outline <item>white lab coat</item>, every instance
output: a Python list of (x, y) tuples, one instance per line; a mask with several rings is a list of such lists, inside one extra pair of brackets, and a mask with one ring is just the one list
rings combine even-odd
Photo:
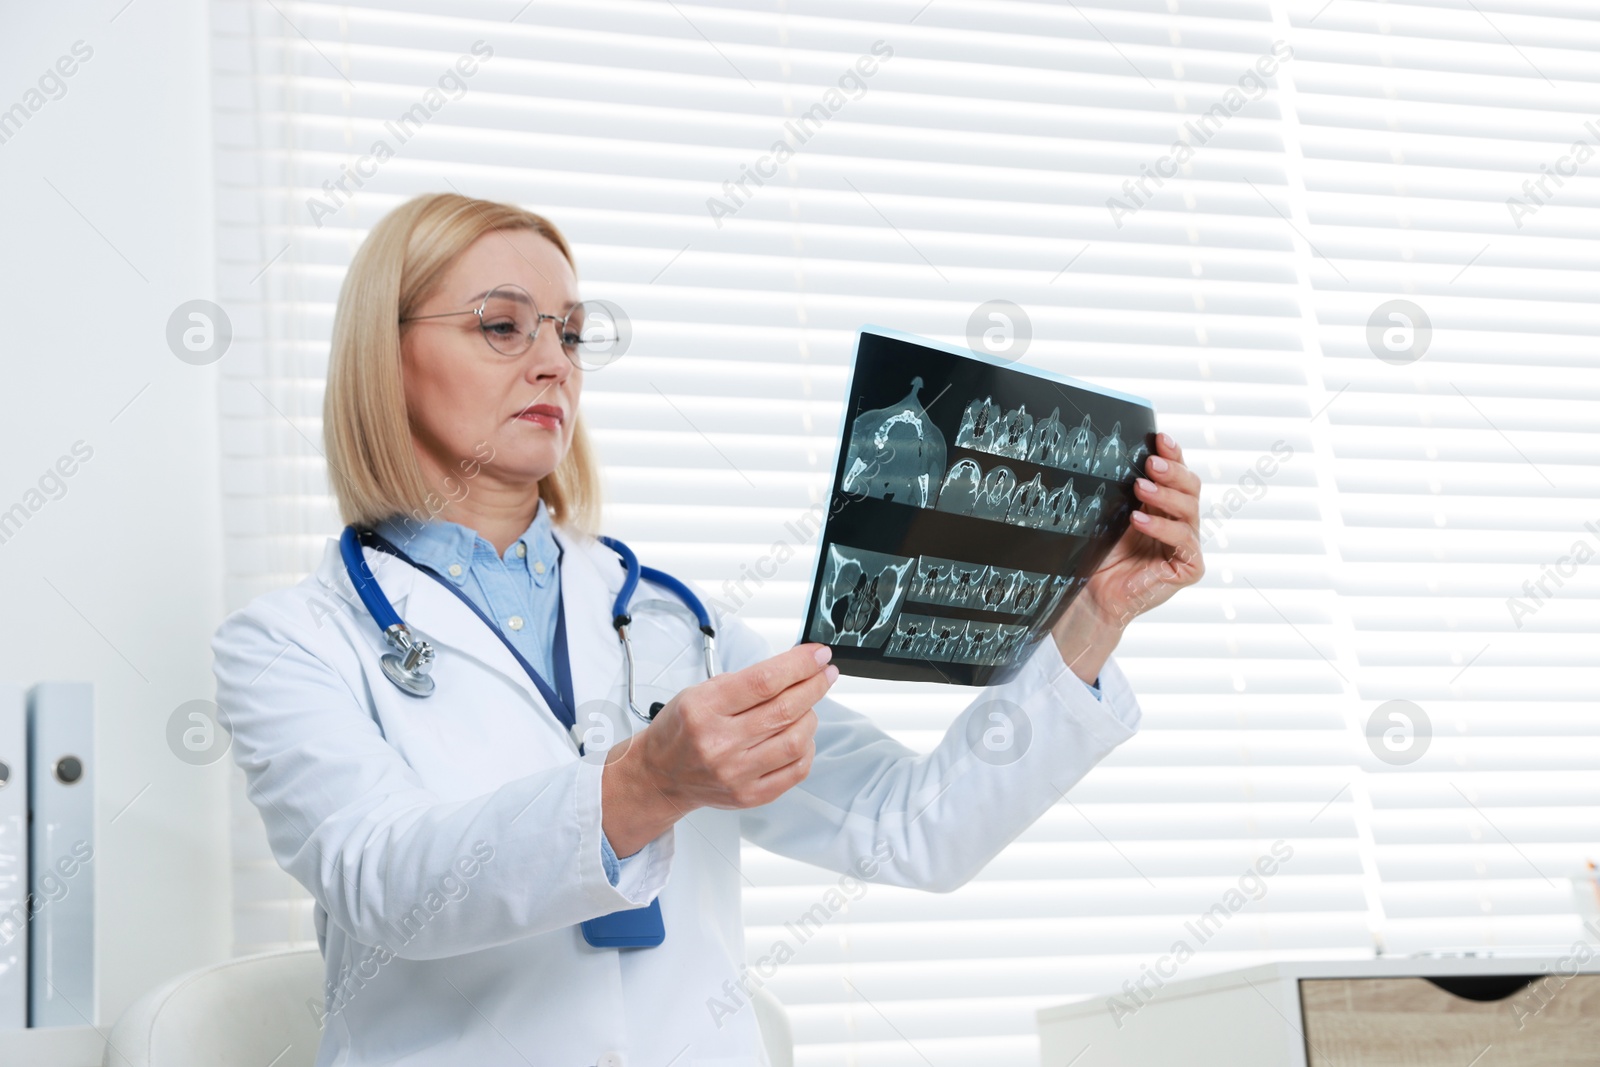
[[(817, 704), (816, 756), (807, 780), (759, 809), (694, 811), (627, 861), (614, 888), (602, 868), (601, 760), (584, 758), (504, 645), (463, 602), (431, 577), (369, 548), (367, 562), (402, 618), (437, 648), (435, 695), (421, 700), (400, 692), (378, 668), (385, 641), (347, 580), (336, 540), (329, 540), (321, 567), (296, 586), (264, 595), (226, 619), (213, 640), (220, 704), (277, 861), (311, 892), (330, 994), (318, 1065), (534, 1064), (543, 1067), (748, 1067), (767, 1064), (754, 1013), (734, 985), (746, 963), (741, 912), (740, 837), (785, 856), (874, 882), (945, 892), (966, 883), (1139, 724), (1139, 707), (1121, 671), (1107, 663), (1099, 701), (1065, 666), (1052, 640), (1044, 640), (1015, 679), (980, 693), (932, 752), (919, 755), (832, 699)], [(609, 611), (624, 574), (614, 553), (596, 541), (557, 529), (574, 693), (581, 715), (590, 701), (622, 702), (621, 654)], [(641, 613), (634, 635), (641, 680), (655, 679), (641, 706), (703, 680), (698, 630), (670, 613)], [(1023, 710), (1033, 733), (1023, 758), (1006, 766), (974, 756), (965, 721), (996, 696)], [(581, 936), (580, 921), (660, 898), (667, 938), (659, 947), (624, 950), (593, 948)], [(719, 671), (734, 671), (771, 655), (767, 643), (733, 615), (717, 617)], [(670, 595), (644, 582), (634, 602)], [(772, 962), (745, 975), (746, 985), (763, 984)]]

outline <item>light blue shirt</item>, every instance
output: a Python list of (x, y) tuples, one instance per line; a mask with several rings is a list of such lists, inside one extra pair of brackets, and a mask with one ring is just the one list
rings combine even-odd
[[(541, 499), (528, 529), (499, 556), (493, 545), (467, 526), (437, 518), (420, 523), (400, 515), (378, 523), (375, 530), (416, 562), (429, 567), (450, 581), (498, 626), (502, 634), (554, 689), (553, 645), (560, 607), (559, 547), (552, 534), (549, 513)], [(615, 886), (622, 866), (602, 831), (602, 857), (608, 880)]]

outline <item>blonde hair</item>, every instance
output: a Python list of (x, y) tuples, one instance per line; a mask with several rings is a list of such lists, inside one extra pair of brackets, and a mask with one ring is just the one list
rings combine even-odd
[[(500, 230), (530, 230), (550, 240), (577, 271), (568, 242), (551, 221), (517, 206), (447, 194), (428, 194), (412, 199), (390, 212), (374, 226), (352, 261), (342, 285), (335, 314), (324, 403), (323, 430), (330, 480), (343, 522), (367, 526), (400, 514), (422, 522), (437, 515), (446, 500), (426, 483), (413, 447), (403, 387), (399, 320), (414, 313), (460, 254), (482, 235)], [(581, 416), (574, 414), (572, 445), (556, 470), (538, 482), (539, 493), (554, 521), (590, 535), (599, 530), (599, 475)]]

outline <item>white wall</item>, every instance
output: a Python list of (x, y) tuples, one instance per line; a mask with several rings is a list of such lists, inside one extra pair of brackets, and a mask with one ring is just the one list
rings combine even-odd
[[(109, 1024), (141, 992), (172, 974), (228, 955), (230, 898), (225, 758), (205, 768), (185, 764), (167, 747), (167, 719), (185, 701), (214, 696), (207, 640), (221, 618), (215, 369), (180, 362), (165, 343), (167, 318), (179, 303), (212, 294), (213, 276), (207, 9), (202, 0), (11, 5), (0, 16), (0, 108), (42, 104), (0, 136), (0, 457), (0, 512), (24, 501), (47, 469), (82, 440), (93, 454), (0, 548), (0, 678), (26, 685), (44, 679), (86, 679), (96, 685), (99, 731), (97, 905), (101, 974), (99, 1022)], [(25, 95), (79, 41), (90, 54), (49, 100)]]

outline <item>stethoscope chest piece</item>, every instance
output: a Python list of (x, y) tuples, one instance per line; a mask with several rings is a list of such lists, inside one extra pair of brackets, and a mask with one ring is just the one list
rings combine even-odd
[(413, 639), (405, 626), (393, 627), (386, 635), (398, 651), (386, 653), (380, 658), (380, 665), (387, 678), (405, 693), (417, 697), (428, 697), (435, 691), (435, 681), (428, 671), (435, 657), (435, 651), (429, 642)]
[[(340, 549), (345, 568), (353, 586), (381, 629), (386, 642), (393, 651), (380, 656), (380, 666), (386, 677), (403, 692), (416, 697), (429, 697), (435, 691), (435, 683), (429, 672), (436, 653), (429, 642), (415, 638), (384, 595), (375, 578), (366, 565), (361, 550), (360, 534), (356, 526), (350, 524), (341, 534)], [(386, 550), (393, 554), (399, 554), (390, 546)]]
[(408, 675), (398, 656), (393, 653), (386, 653), (381, 658), (381, 668), (387, 677), (399, 688), (410, 695), (418, 697), (426, 697), (431, 695), (435, 688), (435, 683), (431, 675), (415, 673)]

